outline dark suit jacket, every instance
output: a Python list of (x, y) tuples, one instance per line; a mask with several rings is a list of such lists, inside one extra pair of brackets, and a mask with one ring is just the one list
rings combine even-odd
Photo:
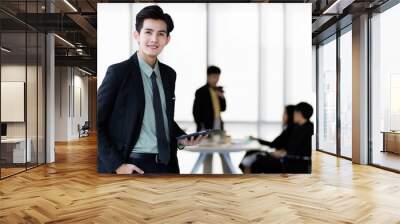
[[(295, 158), (292, 156), (307, 157), (311, 157), (312, 148), (313, 122), (308, 122), (300, 126), (295, 124), (291, 129), (289, 133), (284, 133), (287, 143), (283, 147), (287, 152), (288, 156), (282, 159), (277, 159), (268, 153), (261, 153), (257, 156), (255, 161), (251, 165), (251, 172), (256, 173), (311, 173), (312, 164), (311, 160), (306, 160)], [(239, 167), (243, 170), (243, 164)], [(251, 152), (248, 152), (247, 155), (251, 155)], [(257, 151), (253, 151), (252, 153), (257, 153)]]
[[(143, 119), (145, 104), (144, 88), (136, 52), (130, 59), (110, 66), (107, 71), (106, 75), (97, 93), (97, 118), (98, 156), (98, 172), (103, 173), (113, 173), (122, 164), (128, 162), (129, 156), (139, 137)], [(165, 95), (167, 115), (170, 137), (171, 158), (168, 166), (177, 173), (179, 173), (179, 167), (177, 157), (177, 144), (176, 137), (186, 133), (174, 122), (175, 90), (176, 72), (171, 68), (163, 63), (159, 62), (159, 67), (163, 84)]]
[(314, 130), (312, 122), (308, 121), (308, 122), (300, 126), (295, 126), (289, 138), (289, 142), (286, 149), (288, 156), (284, 160), (283, 164), (285, 168), (285, 173), (311, 173), (312, 168), (312, 164), (311, 160), (306, 160), (296, 159), (290, 158), (290, 156), (311, 157), (312, 151), (312, 137)]
[(290, 134), (289, 141), (285, 149), (289, 155), (299, 156), (304, 157), (311, 157), (312, 147), (312, 136), (314, 131), (314, 127), (312, 122), (309, 121), (304, 124), (300, 126), (301, 125), (296, 125), (293, 129), (292, 133)]
[[(197, 125), (197, 131), (199, 131), (203, 128), (208, 129), (212, 129), (214, 124), (214, 111), (211, 96), (209, 90), (209, 86), (207, 83), (206, 85), (198, 89), (195, 94), (195, 98), (193, 108), (193, 114), (195, 121)], [(219, 97), (218, 96), (219, 99), (221, 112), (226, 110), (226, 103), (225, 98)], [(221, 128), (223, 131), (223, 123), (221, 119)]]
[(260, 139), (258, 140), (261, 145), (265, 145), (271, 147), (271, 148), (280, 149), (286, 148), (287, 144), (288, 146), (289, 139), (293, 129), (294, 129), (294, 125), (290, 125), (284, 129), (278, 137), (277, 137), (271, 142), (264, 140)]

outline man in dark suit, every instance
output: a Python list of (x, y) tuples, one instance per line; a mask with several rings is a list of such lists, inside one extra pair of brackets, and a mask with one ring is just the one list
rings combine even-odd
[(223, 130), (223, 122), (221, 118), (221, 112), (226, 111), (226, 102), (223, 91), (222, 87), (218, 87), (217, 84), (219, 80), (221, 72), (220, 68), (213, 66), (209, 66), (207, 70), (207, 84), (198, 89), (195, 94), (195, 98), (193, 108), (193, 114), (197, 127), (197, 131), (205, 129), (218, 129)]
[(173, 69), (157, 60), (157, 57), (170, 40), (170, 33), (173, 29), (173, 22), (170, 16), (164, 13), (160, 7), (154, 5), (143, 8), (136, 16), (136, 29), (134, 36), (140, 48), (130, 59), (110, 66), (97, 94), (97, 123), (98, 145), (98, 172), (103, 173), (129, 174), (134, 173), (179, 173), (179, 168), (177, 156), (177, 150), (178, 144), (182, 146), (198, 144), (203, 138), (176, 141), (176, 137), (186, 133), (174, 122), (175, 88), (176, 73)]
[[(195, 96), (193, 108), (193, 114), (197, 127), (197, 131), (208, 129), (212, 129), (223, 130), (224, 128), (223, 122), (221, 118), (221, 112), (226, 111), (226, 102), (223, 89), (217, 86), (220, 77), (221, 71), (219, 67), (213, 66), (209, 66), (207, 70), (207, 83), (196, 91)], [(203, 170), (204, 173), (212, 173), (212, 154), (208, 154), (205, 159)], [(228, 172), (229, 168), (222, 158), (222, 163), (224, 172)]]

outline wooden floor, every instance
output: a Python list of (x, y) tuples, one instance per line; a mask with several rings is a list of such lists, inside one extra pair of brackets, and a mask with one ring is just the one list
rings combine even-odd
[(1, 177), (3, 178), (17, 173), (25, 171), (26, 169), (25, 167), (21, 168), (19, 167), (17, 168), (1, 168)]
[(7, 168), (2, 167), (1, 170), (1, 178), (3, 178), (19, 173), (27, 170), (28, 169), (32, 169), (38, 166), (37, 165), (36, 163), (34, 164), (27, 164), (25, 168), (25, 164), (18, 165), (18, 167), (5, 167)]
[(313, 171), (312, 175), (295, 175), (283, 176), (279, 175), (221, 176), (122, 176), (100, 175), (96, 174), (96, 141), (93, 137), (66, 144), (56, 144), (56, 163), (39, 167), (0, 181), (0, 223), (212, 223), (375, 223), (400, 223), (400, 175), (368, 166), (352, 165), (350, 161), (337, 158), (323, 153), (315, 152)]
[(400, 170), (400, 154), (390, 153), (392, 152), (386, 152), (374, 151), (373, 157), (372, 159), (374, 164), (375, 164), (393, 169), (398, 170)]

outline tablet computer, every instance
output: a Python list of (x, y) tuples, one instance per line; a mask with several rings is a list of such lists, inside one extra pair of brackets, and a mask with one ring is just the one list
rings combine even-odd
[(186, 139), (190, 139), (192, 137), (204, 136), (209, 134), (215, 130), (210, 129), (206, 129), (208, 130), (205, 130), (198, 132), (193, 133), (185, 135), (182, 135), (176, 138), (177, 140)]

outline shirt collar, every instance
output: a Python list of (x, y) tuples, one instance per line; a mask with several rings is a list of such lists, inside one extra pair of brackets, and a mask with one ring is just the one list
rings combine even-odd
[(159, 69), (158, 59), (156, 62), (154, 69), (138, 55), (137, 55), (139, 63), (140, 70), (147, 76), (150, 78), (154, 70), (155, 74), (156, 72), (157, 78), (160, 74)]

